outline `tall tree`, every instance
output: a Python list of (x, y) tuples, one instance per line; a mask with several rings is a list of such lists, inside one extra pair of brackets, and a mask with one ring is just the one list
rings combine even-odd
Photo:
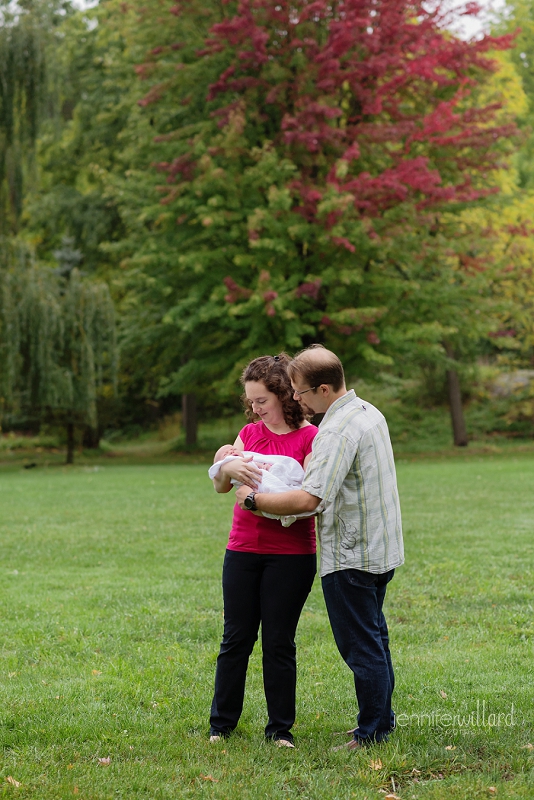
[[(161, 391), (189, 392), (202, 383), (224, 394), (234, 382), (243, 361), (258, 351), (299, 348), (311, 340), (328, 342), (342, 354), (350, 371), (369, 372), (391, 364), (415, 344), (450, 370), (466, 350), (486, 298), (473, 292), (477, 276), (464, 266), (470, 236), (450, 236), (452, 224), (441, 220), (495, 191), (490, 178), (502, 159), (514, 124), (495, 119), (497, 104), (476, 105), (477, 85), (490, 77), (496, 65), (489, 52), (510, 46), (509, 35), (465, 43), (443, 29), (445, 18), (438, 5), (431, 10), (420, 2), (346, 0), (342, 4), (243, 0), (238, 4), (223, 4), (201, 50), (179, 42), (151, 49), (138, 71), (150, 86), (140, 105), (163, 122), (156, 140), (162, 149), (156, 168), (165, 176), (160, 204), (143, 202), (143, 221), (150, 233), (124, 265), (131, 292), (130, 347), (145, 341), (167, 353)], [(115, 189), (130, 200), (134, 193), (147, 195), (147, 175), (131, 175)], [(201, 11), (195, 0), (172, 7), (177, 30)], [(451, 297), (451, 285), (463, 299), (463, 314), (458, 314)], [(209, 7), (204, 14), (211, 22), (216, 11)]]
[[(97, 6), (68, 15), (61, 28), (62, 43), (55, 62), (60, 113), (41, 124), (38, 145), (39, 183), (26, 195), (22, 220), (24, 236), (34, 244), (40, 261), (53, 265), (64, 236), (73, 239), (72, 247), (83, 252), (82, 270), (108, 280), (117, 298), (121, 299), (124, 260), (152, 235), (152, 227), (144, 212), (143, 205), (154, 190), (150, 165), (156, 157), (154, 135), (175, 112), (168, 109), (147, 114), (136, 102), (143, 97), (144, 85), (139, 79), (139, 64), (146, 52), (163, 40), (170, 46), (175, 43), (176, 33), (157, 17), (168, 10), (151, 0), (142, 7), (113, 0), (105, 0)], [(122, 424), (146, 423), (159, 403), (156, 399), (160, 381), (166, 370), (165, 346), (146, 341), (141, 351), (137, 344), (124, 351), (120, 380)], [(193, 48), (202, 41), (193, 24), (188, 24), (182, 33)], [(165, 401), (173, 411), (179, 400), (177, 396)], [(144, 182), (135, 183), (141, 171), (149, 176)], [(141, 305), (139, 326), (144, 310)], [(120, 181), (127, 174), (128, 181)]]
[(49, 2), (24, 2), (15, 4), (1, 0), (0, 5), (0, 235), (10, 234), (18, 231), (25, 191), (35, 178), (36, 169), (34, 155), (40, 120), (53, 112), (53, 68), (48, 68), (53, 57), (58, 25), (71, 10), (70, 3), (65, 0), (53, 0)]
[(526, 0), (510, 0), (506, 8), (506, 13), (498, 29), (515, 31), (514, 44), (503, 63), (501, 74), (507, 82), (501, 80), (503, 93), (515, 109), (522, 137), (509, 170), (501, 176), (504, 202), (490, 209), (486, 216), (486, 228), (491, 234), (493, 241), (492, 255), (501, 263), (503, 270), (499, 288), (508, 301), (499, 323), (492, 332), (493, 342), (500, 352), (499, 361), (508, 367), (534, 367), (534, 271), (532, 266), (534, 255), (534, 159), (534, 5)]

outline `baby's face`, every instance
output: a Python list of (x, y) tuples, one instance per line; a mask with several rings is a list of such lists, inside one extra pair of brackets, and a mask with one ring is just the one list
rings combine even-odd
[(228, 444), (223, 446), (216, 452), (214, 462), (222, 460), (228, 456), (235, 455), (241, 455), (240, 451), (236, 449), (233, 445)]

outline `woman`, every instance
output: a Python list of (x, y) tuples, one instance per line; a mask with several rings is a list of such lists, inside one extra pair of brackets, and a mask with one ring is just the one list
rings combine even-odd
[[(265, 737), (283, 746), (294, 747), (291, 729), (295, 719), (296, 664), (294, 636), (302, 608), (311, 588), (316, 570), (314, 518), (298, 520), (285, 529), (278, 520), (264, 518), (261, 514), (242, 510), (236, 503), (223, 569), (224, 631), (216, 668), (215, 690), (211, 711), (210, 741), (217, 741), (229, 735), (237, 725), (242, 709), (248, 660), (258, 636), (260, 621), (262, 628), (263, 674), (268, 716)], [(243, 428), (235, 442), (237, 450), (255, 451), (266, 455), (285, 455), (293, 457), (305, 468), (311, 456), (311, 444), (318, 429), (306, 420), (299, 403), (293, 400), (293, 392), (287, 373), (288, 356), (283, 353), (276, 357), (265, 356), (254, 359), (244, 371), (240, 381), (244, 387), (244, 406), (250, 423)], [(252, 462), (235, 459), (224, 465), (214, 481), (217, 492), (229, 492), (234, 479), (254, 489), (262, 474)]]

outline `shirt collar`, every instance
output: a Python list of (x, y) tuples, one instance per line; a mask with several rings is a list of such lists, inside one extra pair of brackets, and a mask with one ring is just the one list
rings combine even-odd
[(321, 425), (329, 419), (338, 410), (348, 403), (356, 399), (356, 395), (354, 389), (349, 389), (346, 394), (339, 398), (329, 407), (324, 416), (320, 424)]

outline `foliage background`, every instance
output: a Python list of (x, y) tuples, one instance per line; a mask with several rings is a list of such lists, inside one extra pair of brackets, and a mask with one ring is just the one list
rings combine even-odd
[[(201, 420), (237, 413), (237, 379), (244, 362), (260, 353), (296, 349), (318, 340), (340, 352), (350, 378), (364, 379), (379, 398), (396, 386), (403, 403), (417, 410), (446, 406), (446, 375), (453, 369), (460, 377), (464, 402), (480, 408), (488, 432), (532, 434), (534, 407), (531, 373), (534, 355), (532, 252), (532, 10), (528, 2), (511, 3), (492, 41), (464, 43), (435, 26), (447, 23), (418, 8), (419, 24), (403, 15), (408, 5), (384, 2), (379, 20), (372, 3), (349, 3), (367, 22), (354, 24), (349, 44), (332, 36), (326, 5), (317, 3), (313, 20), (304, 6), (297, 25), (285, 3), (239, 4), (104, 1), (92, 9), (77, 10), (65, 3), (23, 5), (17, 17), (3, 4), (0, 62), (8, 92), (2, 94), (0, 127), (2, 235), (27, 242), (41, 266), (56, 269), (66, 236), (83, 259), (79, 265), (84, 282), (106, 281), (115, 301), (121, 350), (117, 400), (102, 406), (100, 431), (142, 432), (180, 411), (183, 394), (196, 394)], [(4, 428), (28, 426), (27, 419), (4, 418)], [(499, 387), (501, 374), (524, 374), (523, 383), (511, 379)], [(34, 59), (22, 59), (31, 44)], [(2, 268), (17, 272), (15, 261)]]

